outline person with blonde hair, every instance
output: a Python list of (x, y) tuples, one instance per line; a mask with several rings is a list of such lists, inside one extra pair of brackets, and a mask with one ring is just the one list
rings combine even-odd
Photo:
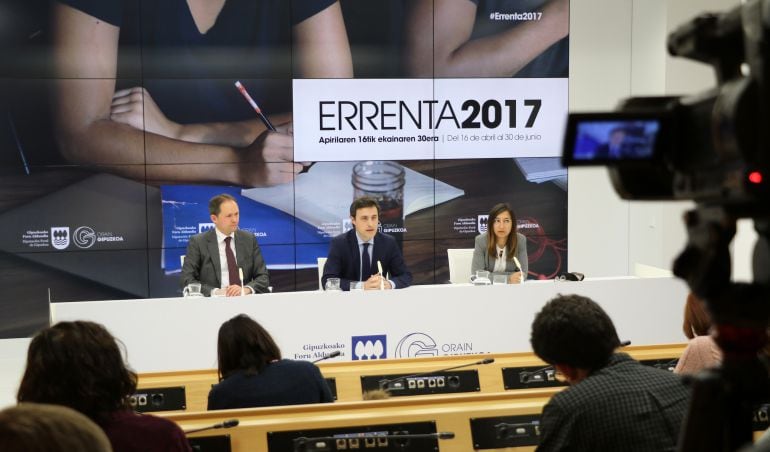
[(29, 403), (19, 404), (0, 411), (0, 450), (7, 452), (113, 452), (110, 443), (104, 432), (93, 422), (81, 413), (63, 406)]

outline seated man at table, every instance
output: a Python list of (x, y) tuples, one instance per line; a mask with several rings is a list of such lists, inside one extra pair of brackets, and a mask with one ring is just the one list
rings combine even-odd
[[(362, 197), (355, 200), (350, 207), (350, 218), (355, 228), (332, 239), (328, 256), (323, 270), (322, 281), (324, 288), (329, 278), (339, 278), (342, 291), (357, 288), (368, 290), (389, 289), (399, 289), (407, 287), (411, 284), (412, 276), (405, 264), (397, 242), (392, 236), (378, 232), (379, 220), (379, 205), (373, 198)], [(378, 262), (381, 266), (381, 275)]]
[(531, 343), (536, 356), (554, 366), (572, 386), (553, 396), (544, 408), (540, 422), (541, 436), (537, 451), (654, 451), (675, 450), (679, 433), (687, 408), (689, 393), (679, 377), (671, 372), (643, 365), (626, 354), (616, 352), (620, 342), (612, 321), (603, 309), (591, 299), (577, 295), (560, 295), (547, 303), (536, 316), (532, 326)]
[(181, 273), (181, 287), (194, 283), (200, 283), (202, 293), (207, 296), (234, 296), (268, 292), (269, 281), (267, 269), (255, 236), (251, 233), (238, 230), (239, 218), (239, 209), (235, 199), (229, 194), (221, 194), (212, 198), (209, 203), (209, 214), (216, 228), (190, 237)]

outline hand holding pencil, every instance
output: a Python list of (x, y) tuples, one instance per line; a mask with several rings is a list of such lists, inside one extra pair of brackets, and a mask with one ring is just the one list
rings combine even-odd
[[(239, 80), (234, 83), (236, 87), (244, 98), (254, 110), (257, 116), (269, 131), (277, 132), (276, 128), (248, 92), (245, 87)], [(314, 162), (309, 162), (311, 163), (302, 164), (302, 167), (298, 173), (305, 173), (313, 166)], [(291, 134), (290, 129), (287, 133)]]
[(237, 81), (234, 85), (254, 111), (257, 117), (264, 125), (266, 130), (259, 134), (251, 145), (237, 150), (235, 165), (231, 165), (231, 170), (237, 172), (235, 179), (241, 181), (240, 185), (248, 187), (264, 187), (294, 182), (295, 175), (303, 171), (303, 164), (293, 162), (293, 138), (290, 131), (291, 127), (290, 122), (275, 127), (267, 116), (241, 82)]

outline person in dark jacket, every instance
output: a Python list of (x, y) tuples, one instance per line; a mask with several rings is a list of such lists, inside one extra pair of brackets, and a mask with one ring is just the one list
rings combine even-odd
[(258, 323), (245, 314), (239, 314), (221, 325), (218, 335), (218, 370), (220, 382), (212, 387), (208, 397), (208, 410), (333, 402), (333, 398), (329, 388), (317, 367), (310, 362), (282, 359), (280, 351), (270, 334)]

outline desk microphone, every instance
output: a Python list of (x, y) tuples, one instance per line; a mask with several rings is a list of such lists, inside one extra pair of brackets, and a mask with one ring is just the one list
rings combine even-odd
[(336, 445), (338, 440), (353, 439), (360, 441), (373, 440), (387, 440), (392, 441), (398, 444), (399, 450), (406, 450), (409, 440), (443, 440), (455, 438), (455, 432), (443, 432), (419, 434), (399, 433), (388, 434), (366, 433), (357, 433), (341, 434), (335, 436), (317, 437), (298, 437), (293, 440), (294, 452), (316, 452), (332, 450), (337, 450)]
[(626, 341), (621, 341), (619, 346), (621, 347), (625, 347), (631, 345), (631, 341), (629, 340), (624, 340)]
[(312, 361), (313, 364), (317, 363), (321, 361), (340, 356), (341, 355), (341, 351), (339, 350), (335, 350), (329, 354), (322, 357), (316, 360)]
[(205, 427), (189, 430), (184, 431), (185, 435), (213, 429), (225, 429), (235, 427), (239, 425), (239, 420), (237, 419), (226, 420), (226, 421)]
[(378, 382), (379, 389), (387, 391), (391, 383), (404, 380), (409, 378), (413, 378), (440, 373), (447, 372), (451, 370), (478, 365), (484, 365), (494, 363), (494, 358), (485, 358), (485, 359), (470, 363), (432, 371), (416, 373), (414, 374), (397, 377), (389, 379), (383, 379)]

